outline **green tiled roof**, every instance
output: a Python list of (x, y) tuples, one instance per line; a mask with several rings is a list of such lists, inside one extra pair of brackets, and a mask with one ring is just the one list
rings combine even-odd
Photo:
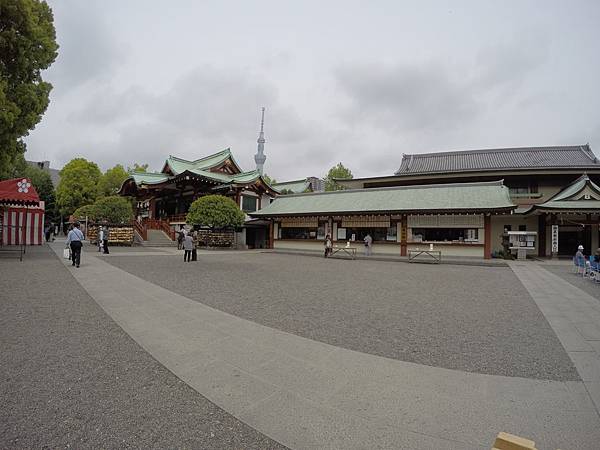
[(156, 184), (161, 183), (168, 180), (169, 176), (165, 174), (161, 173), (136, 172), (132, 172), (130, 175), (138, 185), (143, 183), (146, 184)]
[(332, 214), (351, 213), (403, 212), (436, 211), (473, 211), (510, 210), (517, 208), (510, 199), (507, 187), (500, 181), (495, 182), (467, 183), (410, 186), (372, 189), (363, 189), (286, 195), (277, 198), (270, 205), (250, 215), (257, 217), (268, 217), (334, 213)]
[(306, 179), (301, 179), (303, 180), (298, 180), (285, 182), (275, 183), (272, 186), (279, 191), (281, 191), (285, 189), (294, 193), (302, 193), (306, 191), (310, 186), (310, 185)]
[[(130, 177), (123, 183), (123, 187), (127, 181), (133, 180), (138, 186), (143, 185), (150, 185), (163, 183), (187, 173), (199, 176), (220, 183), (215, 189), (227, 187), (231, 185), (247, 185), (256, 182), (259, 178), (268, 186), (257, 170), (242, 172), (233, 175), (221, 172), (214, 172), (209, 170), (220, 165), (226, 160), (230, 159), (239, 171), (239, 167), (231, 154), (230, 148), (222, 151), (194, 161), (190, 161), (172, 156), (169, 156), (165, 163), (174, 173), (174, 175), (164, 173), (138, 172), (130, 173)], [(270, 188), (276, 193), (279, 191), (275, 188)]]
[(187, 160), (170, 155), (164, 164), (169, 166), (175, 175), (182, 173), (186, 170), (207, 170), (219, 165), (228, 159), (231, 159), (235, 165), (239, 168), (229, 148), (214, 154), (192, 161)]
[(596, 194), (600, 196), (600, 187), (593, 182), (591, 180), (587, 174), (584, 174), (549, 200), (539, 205), (535, 205), (534, 209), (570, 210), (600, 210), (600, 201), (593, 198), (586, 200), (581, 198), (582, 192), (587, 187)]

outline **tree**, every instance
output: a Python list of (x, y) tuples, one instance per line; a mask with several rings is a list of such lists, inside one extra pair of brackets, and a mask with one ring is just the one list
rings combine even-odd
[(90, 162), (83, 158), (75, 158), (63, 167), (60, 173), (61, 178), (58, 186), (56, 190), (56, 199), (59, 210), (62, 215), (67, 216), (73, 213), (77, 208), (94, 203), (98, 196), (98, 185), (101, 175), (101, 171), (95, 163)]
[(58, 48), (53, 20), (53, 14), (47, 3), (37, 0), (0, 0), (0, 178), (6, 178), (17, 156), (25, 152), (26, 147), (22, 139), (39, 122), (49, 103), (49, 94), (52, 88), (52, 84), (42, 81), (41, 72), (52, 64), (56, 58)]
[(107, 170), (101, 177), (98, 185), (99, 195), (104, 196), (111, 196), (116, 194), (119, 190), (124, 180), (128, 178), (129, 174), (125, 170), (122, 165), (118, 164), (112, 168)]
[(345, 189), (344, 187), (338, 184), (335, 180), (338, 179), (352, 179), (353, 175), (351, 171), (347, 168), (340, 162), (329, 170), (324, 180), (325, 184), (325, 191), (332, 191)]
[(294, 192), (292, 190), (285, 188), (280, 191), (280, 195), (287, 195), (294, 194)]
[(208, 195), (195, 200), (191, 205), (186, 218), (188, 224), (205, 226), (218, 229), (223, 228), (239, 227), (244, 223), (245, 216), (238, 206), (232, 199), (219, 195)]
[(130, 222), (133, 216), (133, 209), (130, 201), (126, 197), (116, 196), (107, 196), (99, 199), (93, 204), (79, 207), (73, 214), (78, 220), (84, 220), (87, 216), (88, 220), (106, 222), (113, 224), (124, 223)]
[(88, 220), (95, 221), (97, 215), (96, 208), (94, 204), (90, 205), (87, 205), (77, 208), (73, 214), (74, 217), (79, 220), (83, 220), (87, 217)]
[(126, 223), (130, 222), (133, 216), (133, 210), (131, 202), (128, 198), (120, 196), (109, 196), (107, 197), (102, 197), (95, 202), (93, 206), (94, 207), (93, 212), (97, 221), (105, 221), (112, 224), (122, 223)]
[(147, 172), (147, 170), (149, 166), (149, 164), (145, 163), (141, 164), (135, 163), (134, 162), (133, 167), (129, 166), (128, 165), (127, 172), (131, 173), (132, 172)]

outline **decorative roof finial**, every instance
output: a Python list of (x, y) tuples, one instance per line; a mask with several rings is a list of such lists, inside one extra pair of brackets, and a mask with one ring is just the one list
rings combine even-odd
[(266, 160), (266, 156), (264, 154), (264, 145), (265, 141), (264, 134), (264, 119), (265, 107), (262, 107), (261, 125), (260, 130), (259, 137), (257, 141), (258, 145), (257, 148), (257, 152), (254, 157), (256, 165), (256, 168), (262, 176), (263, 172), (264, 164)]

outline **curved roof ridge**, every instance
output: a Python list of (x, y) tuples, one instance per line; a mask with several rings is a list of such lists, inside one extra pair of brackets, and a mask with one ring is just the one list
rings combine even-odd
[(199, 158), (197, 159), (189, 162), (194, 163), (200, 162), (203, 160), (210, 159), (208, 158), (213, 158), (218, 155), (223, 154), (227, 154), (231, 155), (231, 152), (230, 147), (229, 147), (217, 152), (201, 158)]
[(591, 151), (588, 144), (583, 145), (553, 146), (514, 147), (503, 147), (478, 149), (458, 150), (450, 150), (434, 152), (403, 154), (403, 160), (407, 157), (413, 158), (434, 157), (441, 155), (452, 155), (485, 153), (512, 152), (521, 152), (541, 150), (544, 151), (560, 151), (575, 150), (579, 149), (586, 153)]

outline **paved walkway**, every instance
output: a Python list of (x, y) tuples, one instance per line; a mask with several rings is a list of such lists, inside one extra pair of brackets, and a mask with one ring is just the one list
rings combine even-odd
[(136, 277), (87, 254), (81, 269), (73, 269), (74, 276), (84, 288), (128, 334), (165, 366), (196, 390), (255, 429), (291, 448), (307, 448), (489, 449), (495, 435), (502, 430), (530, 437), (542, 448), (595, 449), (600, 439), (600, 418), (584, 384), (576, 381), (546, 381), (478, 374), (414, 364), (339, 348), (266, 327), (211, 308)]
[[(599, 412), (600, 410), (600, 301), (586, 292), (543, 268), (545, 264), (556, 265), (552, 262), (535, 264), (528, 262), (522, 263), (514, 262), (510, 265), (517, 276), (528, 291), (552, 327), (577, 369)], [(570, 270), (571, 264), (564, 264), (564, 271)], [(594, 286), (599, 290), (600, 286)]]

